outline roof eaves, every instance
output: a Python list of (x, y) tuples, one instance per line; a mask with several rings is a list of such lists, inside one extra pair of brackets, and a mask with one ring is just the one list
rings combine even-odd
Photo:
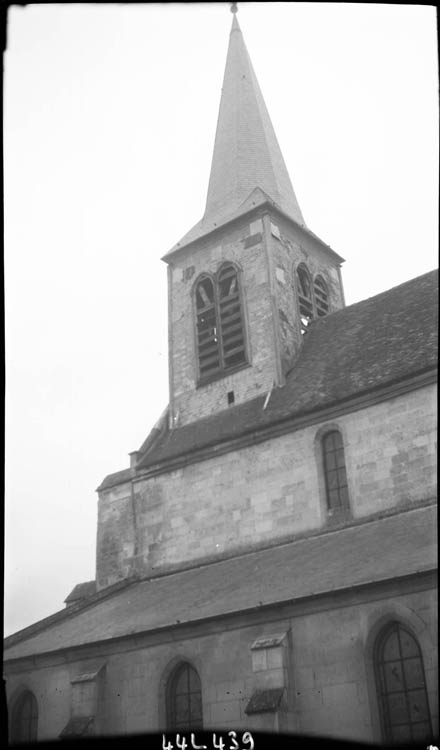
[[(139, 638), (145, 635), (151, 635), (178, 630), (190, 626), (198, 626), (228, 618), (243, 616), (256, 612), (269, 612), (277, 608), (293, 605), (330, 596), (334, 597), (352, 592), (365, 590), (373, 586), (380, 586), (385, 585), (391, 581), (396, 582), (408, 580), (412, 580), (416, 577), (437, 573), (437, 566), (433, 563), (419, 568), (410, 572), (392, 576), (384, 574), (383, 576), (347, 584), (338, 587), (321, 589), (279, 600), (249, 605), (241, 608), (230, 609), (221, 613), (211, 614), (200, 617), (195, 616), (185, 620), (179, 620), (136, 631), (135, 636)], [(116, 635), (109, 637), (69, 646), (64, 646), (53, 650), (39, 652), (36, 656), (40, 657), (48, 654), (52, 656), (57, 653), (68, 651), (77, 651), (91, 645), (95, 647), (112, 643), (120, 643), (129, 639), (133, 639), (133, 632)], [(10, 663), (19, 662), (24, 659), (35, 658), (35, 656), (16, 656), (10, 659), (5, 654), (4, 661)]]
[(86, 599), (83, 599), (28, 626), (8, 636), (4, 640), (4, 648), (11, 646), (34, 635), (39, 632), (63, 620), (68, 619), (81, 610), (99, 603), (100, 601), (117, 593), (122, 589), (127, 587), (137, 582), (139, 577), (132, 576), (98, 591)]
[[(205, 614), (200, 617), (191, 616), (184, 620), (172, 620), (140, 630), (126, 632), (84, 643), (63, 646), (54, 650), (37, 652), (39, 657), (47, 653), (64, 652), (69, 649), (82, 648), (92, 643), (96, 646), (100, 644), (119, 642), (130, 637), (161, 632), (184, 626), (201, 624), (224, 617), (235, 616), (297, 603), (320, 597), (358, 590), (365, 590), (368, 586), (385, 584), (392, 580), (408, 580), (421, 575), (431, 574), (436, 571), (436, 562), (434, 558), (424, 562), (420, 560), (412, 570), (403, 571), (396, 576), (379, 567), (372, 578), (370, 570), (367, 577), (345, 582), (337, 588), (327, 583), (324, 589), (321, 585), (285, 598), (280, 592), (279, 598), (256, 604), (249, 601), (247, 605), (241, 608), (235, 607), (221, 613)], [(319, 529), (300, 538), (291, 539), (271, 545), (270, 548), (245, 551), (244, 556), (259, 559), (263, 556), (277, 552), (273, 548), (294, 547), (312, 542), (316, 547), (321, 537), (333, 538), (339, 549), (338, 538), (341, 533), (349, 540), (355, 535), (351, 543), (356, 542), (358, 533), (365, 533), (365, 529), (376, 523), (382, 524), (386, 517), (385, 526), (380, 527), (385, 530), (385, 535), (390, 533), (389, 524), (398, 523), (402, 529), (402, 518), (406, 528), (417, 526), (417, 518), (423, 522), (432, 524), (432, 519), (428, 515), (435, 512), (436, 504), (433, 498), (431, 502), (396, 510), (396, 508), (367, 519), (357, 519), (347, 527)], [(188, 568), (140, 578), (133, 582), (137, 584), (145, 583), (158, 578), (165, 578), (178, 576), (189, 572)], [(243, 556), (239, 554), (223, 560), (211, 560), (207, 567), (225, 564)], [(31, 654), (9, 658), (4, 660), (12, 663), (24, 659), (33, 658)], [(7, 646), (12, 646), (12, 636), (6, 639)], [(192, 568), (204, 568), (206, 564), (193, 565)], [(301, 556), (304, 550), (302, 546), (297, 548)]]
[[(242, 211), (240, 206), (233, 214), (217, 225), (186, 241), (184, 239), (161, 257), (161, 260), (167, 263), (179, 255), (182, 250), (187, 250), (205, 238), (209, 237), (247, 215), (257, 211), (266, 206), (273, 208), (298, 229), (314, 240), (318, 242), (325, 251), (330, 253), (340, 264), (346, 260), (335, 251), (317, 235), (313, 232), (304, 224), (300, 224), (277, 203), (260, 188), (257, 188), (265, 195), (265, 200), (253, 206), (245, 207)], [(199, 226), (202, 220), (195, 225), (193, 229)], [(248, 199), (242, 203), (245, 204)]]
[[(143, 460), (137, 468), (143, 471), (138, 473), (133, 481), (139, 481), (151, 476), (173, 470), (189, 463), (195, 463), (212, 457), (214, 451), (219, 455), (290, 432), (329, 418), (329, 412), (333, 417), (335, 408), (340, 407), (342, 413), (353, 410), (357, 410), (369, 404), (370, 397), (382, 392), (384, 398), (390, 398), (390, 391), (394, 394), (401, 391), (398, 386), (402, 386), (403, 392), (436, 381), (437, 366), (431, 366), (418, 372), (407, 374), (397, 379), (363, 389), (354, 396), (350, 395), (345, 398), (339, 398), (317, 406), (275, 416), (273, 420), (268, 423), (246, 426), (239, 432), (227, 435), (219, 439), (215, 435), (201, 446), (182, 451), (154, 463)], [(254, 400), (263, 401), (263, 397)]]

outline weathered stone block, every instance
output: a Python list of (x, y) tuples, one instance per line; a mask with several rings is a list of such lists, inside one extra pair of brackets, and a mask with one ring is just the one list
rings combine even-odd
[(234, 700), (232, 701), (224, 701), (217, 703), (211, 704), (211, 722), (213, 726), (221, 727), (230, 725), (230, 722), (239, 720), (241, 717), (240, 704), (240, 700)]

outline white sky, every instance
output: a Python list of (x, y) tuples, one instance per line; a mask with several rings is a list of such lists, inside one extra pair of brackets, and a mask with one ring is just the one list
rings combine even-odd
[[(84, 5), (33, 5), (9, 8), (4, 97), (6, 376), (6, 500), (5, 629), (6, 635), (62, 608), (64, 599), (76, 583), (94, 578), (97, 496), (94, 491), (105, 475), (128, 466), (128, 452), (138, 449), (168, 401), (166, 267), (159, 259), (203, 214), (231, 19), (227, 3), (208, 4)], [(239, 20), (307, 225), (347, 260), (343, 272), (347, 305), (432, 269), (437, 264), (437, 64), (435, 8), (426, 6), (310, 3), (239, 3)]]

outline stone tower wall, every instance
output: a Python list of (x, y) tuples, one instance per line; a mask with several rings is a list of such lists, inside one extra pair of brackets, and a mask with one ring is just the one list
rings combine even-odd
[[(295, 277), (295, 267), (305, 259), (312, 274), (321, 273), (327, 281), (331, 299), (331, 310), (343, 307), (343, 300), (337, 262), (315, 242), (293, 227), (291, 223), (266, 213), (258, 217), (245, 218), (214, 236), (198, 243), (194, 249), (183, 250), (169, 267), (169, 332), (171, 427), (178, 427), (228, 408), (227, 393), (233, 390), (235, 405), (268, 393), (274, 383), (281, 386), (301, 344), (301, 339)], [(194, 290), (197, 279), (203, 273), (215, 273), (224, 261), (233, 261), (241, 270), (242, 300), (247, 342), (248, 366), (231, 374), (226, 374), (206, 384), (197, 385), (197, 370), (196, 322), (194, 304)]]

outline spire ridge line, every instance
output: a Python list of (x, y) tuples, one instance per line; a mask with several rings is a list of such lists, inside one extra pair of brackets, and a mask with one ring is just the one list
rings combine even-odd
[[(234, 11), (232, 6), (233, 18), (223, 82), (205, 211), (204, 220), (215, 221), (217, 217), (234, 211), (256, 187), (260, 187), (278, 205), (299, 224), (305, 224), (300, 208), (297, 201), (279, 145)], [(232, 34), (236, 29), (241, 34)]]

